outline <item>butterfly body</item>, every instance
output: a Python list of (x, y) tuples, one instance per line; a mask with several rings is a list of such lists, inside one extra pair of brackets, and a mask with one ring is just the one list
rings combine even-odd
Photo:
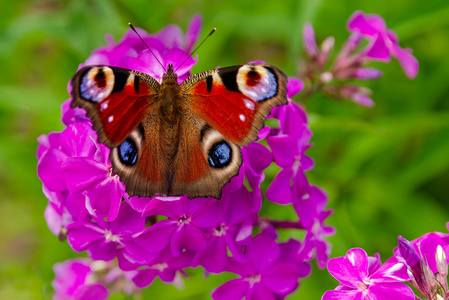
[(276, 67), (269, 65), (243, 65), (207, 71), (194, 75), (178, 85), (174, 67), (170, 64), (160, 84), (153, 78), (143, 73), (120, 68), (104, 66), (92, 66), (81, 69), (72, 80), (73, 90), (72, 106), (85, 108), (98, 135), (98, 140), (111, 149), (110, 158), (114, 173), (119, 175), (130, 195), (149, 196), (159, 195), (168, 196), (187, 195), (191, 198), (208, 196), (220, 198), (223, 186), (234, 176), (238, 174), (242, 161), (240, 148), (255, 140), (264, 120), (273, 106), (286, 103), (286, 76)]

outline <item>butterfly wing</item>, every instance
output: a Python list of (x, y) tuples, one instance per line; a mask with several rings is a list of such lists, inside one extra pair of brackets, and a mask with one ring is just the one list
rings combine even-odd
[(191, 196), (212, 196), (220, 199), (222, 188), (233, 176), (237, 175), (242, 162), (240, 146), (245, 146), (257, 139), (257, 135), (272, 107), (287, 103), (286, 92), (287, 79), (284, 73), (275, 66), (258, 64), (256, 65), (242, 65), (212, 70), (197, 74), (188, 79), (181, 84), (183, 99), (186, 104), (186, 114), (185, 123), (182, 127), (180, 152), (175, 161), (176, 171), (172, 189), (174, 194), (187, 194)]
[(274, 106), (287, 103), (286, 92), (287, 79), (285, 74), (275, 66), (269, 65), (253, 64), (228, 67), (204, 72), (197, 74), (183, 82), (181, 86), (185, 92), (190, 97), (194, 113), (207, 122), (208, 125), (217, 130), (232, 142), (240, 146), (245, 146), (257, 139), (258, 132), (263, 127), (264, 121)]
[(155, 102), (159, 88), (158, 82), (146, 74), (125, 69), (105, 66), (91, 66), (84, 68), (77, 72), (72, 81), (72, 93), (73, 99), (70, 107), (82, 107), (87, 111), (87, 115), (92, 121), (94, 130), (98, 132), (98, 140), (102, 143), (111, 148), (120, 145), (142, 121), (150, 111), (153, 103)]
[(157, 114), (158, 93), (161, 86), (156, 80), (146, 74), (126, 69), (104, 66), (90, 66), (79, 70), (72, 80), (72, 107), (81, 107), (85, 109), (98, 135), (98, 141), (104, 144), (111, 149), (110, 158), (114, 173), (118, 174), (126, 186), (127, 192), (131, 195), (152, 195), (156, 192), (164, 189), (163, 171), (165, 162), (159, 159), (161, 150), (158, 143), (160, 133)]

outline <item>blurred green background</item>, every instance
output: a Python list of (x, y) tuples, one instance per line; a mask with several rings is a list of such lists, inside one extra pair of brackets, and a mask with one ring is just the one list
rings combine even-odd
[[(312, 182), (324, 188), (329, 194), (329, 206), (336, 211), (327, 223), (337, 227), (337, 234), (329, 240), (333, 245), (332, 256), (342, 256), (351, 247), (362, 247), (371, 255), (379, 251), (383, 261), (390, 256), (399, 234), (410, 240), (432, 231), (446, 231), (445, 224), (449, 219), (447, 204), (449, 199), (449, 8), (448, 0), (392, 0), (240, 1), (169, 1), (117, 0), (29, 1), (17, 0), (0, 3), (0, 270), (0, 299), (51, 299), (52, 265), (78, 255), (48, 231), (43, 215), (46, 204), (36, 172), (36, 139), (39, 135), (63, 129), (60, 119), (60, 104), (69, 97), (66, 88), (78, 65), (86, 59), (92, 50), (105, 44), (104, 35), (109, 32), (117, 41), (126, 30), (128, 21), (152, 33), (171, 23), (179, 24), (184, 31), (192, 16), (201, 12), (204, 21), (203, 36), (214, 26), (219, 30), (198, 50), (199, 61), (193, 72), (255, 60), (263, 60), (277, 65), (290, 76), (296, 75), (302, 47), (301, 37), (302, 25), (307, 21), (313, 22), (319, 42), (329, 35), (335, 36), (337, 50), (348, 36), (346, 21), (355, 10), (380, 14), (399, 36), (401, 46), (412, 48), (421, 65), (416, 80), (407, 79), (396, 60), (386, 64), (372, 64), (384, 71), (384, 76), (374, 81), (361, 83), (374, 91), (375, 108), (360, 107), (347, 100), (338, 103), (319, 94), (307, 100), (306, 107), (310, 117), (314, 145), (307, 153), (315, 159), (316, 167), (307, 174)], [(206, 281), (200, 270), (194, 270), (183, 291), (157, 281), (144, 291), (144, 299), (208, 299), (210, 291), (233, 276), (227, 275), (212, 275)], [(338, 283), (326, 272), (315, 267), (312, 276), (301, 282), (301, 288), (288, 299), (319, 299), (325, 290), (334, 288)], [(124, 295), (114, 295), (112, 299), (122, 299)]]

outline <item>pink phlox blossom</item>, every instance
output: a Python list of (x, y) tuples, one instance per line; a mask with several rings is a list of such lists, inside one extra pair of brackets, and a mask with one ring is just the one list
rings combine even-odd
[(159, 221), (145, 230), (137, 239), (141, 245), (145, 245), (146, 241), (154, 240), (154, 236), (159, 237), (158, 243), (162, 246), (169, 245), (174, 256), (179, 256), (184, 250), (198, 251), (203, 250), (206, 245), (206, 235), (205, 230), (215, 225), (215, 222), (219, 215), (218, 200), (211, 198), (197, 198), (193, 201), (186, 196), (178, 197), (171, 201), (167, 201), (164, 197), (156, 197), (147, 204), (142, 212), (143, 217), (154, 216), (163, 216), (168, 218)]
[(303, 195), (301, 199), (296, 199), (293, 204), (302, 226), (306, 231), (306, 235), (303, 242), (303, 251), (312, 254), (313, 253), (317, 260), (317, 263), (320, 268), (324, 268), (331, 254), (332, 245), (325, 239), (328, 237), (334, 235), (336, 231), (334, 227), (323, 224), (334, 211), (331, 209), (326, 210), (328, 199), (327, 195), (323, 190), (316, 186), (310, 186), (306, 194)]
[(134, 272), (135, 274), (132, 278), (133, 282), (139, 287), (143, 288), (149, 285), (153, 282), (156, 277), (159, 277), (163, 282), (168, 283), (172, 283), (176, 280), (176, 276), (179, 274), (187, 275), (181, 270), (183, 269), (192, 266), (192, 263), (195, 253), (191, 251), (185, 251), (179, 256), (175, 257), (169, 248), (164, 249), (166, 250), (161, 251), (157, 258), (153, 260), (150, 264), (138, 268), (138, 270)]
[(274, 157), (274, 161), (283, 169), (279, 172), (266, 192), (266, 196), (268, 200), (281, 204), (288, 204), (303, 195), (308, 185), (308, 181), (304, 172), (311, 170), (314, 165), (313, 159), (303, 153), (311, 146), (310, 141), (312, 134), (307, 123), (306, 115), (302, 108), (291, 100), (288, 105), (281, 106), (276, 112), (276, 117), (279, 119), (280, 127), (278, 134), (267, 138), (267, 142), (270, 147)]
[[(116, 45), (113, 41), (109, 40), (108, 45), (95, 50), (91, 56), (80, 67), (92, 65), (104, 65), (120, 67), (142, 72), (151, 76), (160, 82), (167, 69), (169, 64), (173, 64), (178, 78), (178, 83), (180, 83), (190, 76), (190, 70), (197, 61), (189, 56), (189, 52), (196, 41), (197, 41), (202, 24), (201, 17), (197, 14), (192, 20), (185, 37), (183, 36), (180, 28), (176, 25), (169, 25), (156, 34), (151, 35), (139, 28), (135, 28), (152, 51), (148, 50), (137, 35), (130, 28)], [(187, 59), (187, 60), (180, 68), (180, 64)]]
[(218, 203), (219, 209), (219, 213), (218, 217), (215, 221), (213, 226), (207, 229), (207, 233), (208, 237), (206, 247), (195, 256), (195, 263), (204, 267), (206, 271), (213, 273), (219, 273), (223, 271), (226, 265), (228, 258), (228, 249), (234, 259), (242, 261), (245, 258), (241, 251), (240, 243), (236, 240), (248, 240), (251, 236), (251, 231), (244, 227), (242, 229), (242, 223), (250, 218), (252, 211), (253, 202), (251, 198), (251, 195), (244, 185), (239, 190), (232, 192), (226, 193)]
[(410, 49), (404, 49), (399, 46), (399, 42), (396, 34), (391, 30), (387, 29), (385, 22), (379, 15), (371, 14), (366, 15), (361, 11), (355, 11), (348, 21), (348, 29), (352, 32), (357, 32), (370, 40), (370, 43), (366, 49), (366, 56), (375, 60), (386, 61), (390, 61), (390, 55), (396, 58), (399, 62), (409, 78), (413, 78), (417, 75), (419, 64), (416, 58), (411, 54), (412, 50)]
[(80, 221), (67, 225), (67, 235), (68, 241), (72, 248), (78, 252), (86, 250), (91, 258), (95, 260), (100, 260), (109, 261), (117, 257), (119, 266), (123, 270), (129, 270), (134, 269), (135, 265), (142, 265), (147, 263), (157, 256), (156, 252), (151, 252), (152, 248), (149, 244), (145, 249), (138, 244), (134, 238), (145, 229), (145, 219), (125, 203), (123, 203), (116, 219), (112, 222), (106, 222), (101, 219), (95, 219), (95, 222), (84, 222)]
[(61, 263), (55, 264), (53, 268), (56, 276), (52, 283), (55, 292), (53, 300), (90, 300), (88, 299), (105, 300), (108, 298), (108, 291), (104, 286), (94, 282), (90, 282), (92, 279), (93, 271), (90, 265), (90, 260), (86, 258), (77, 258)]
[(227, 265), (227, 271), (238, 274), (240, 278), (234, 279), (227, 282), (216, 289), (212, 293), (212, 298), (216, 300), (227, 299), (240, 299), (244, 298), (248, 300), (264, 299), (278, 299), (290, 293), (298, 287), (298, 278), (308, 273), (301, 270), (299, 266), (293, 261), (285, 262), (281, 260), (282, 255), (280, 247), (270, 235), (262, 233), (254, 237), (246, 248), (245, 252), (248, 258), (248, 262), (244, 263), (238, 262), (234, 260), (230, 260)]
[(391, 262), (387, 261), (382, 266), (378, 267), (377, 259), (370, 259), (364, 250), (359, 248), (353, 248), (348, 251), (345, 257), (339, 257), (329, 260), (327, 268), (331, 275), (341, 283), (336, 290), (327, 291), (321, 299), (326, 300), (375, 299), (382, 300), (395, 299), (399, 300), (406, 299), (415, 300), (414, 293), (410, 287), (402, 283), (411, 279), (408, 273), (406, 265), (403, 263), (395, 261)]

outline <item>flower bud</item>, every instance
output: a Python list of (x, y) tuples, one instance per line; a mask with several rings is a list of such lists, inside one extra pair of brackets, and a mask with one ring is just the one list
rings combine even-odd
[(322, 42), (320, 52), (319, 51), (317, 62), (319, 66), (323, 67), (327, 62), (329, 58), (330, 53), (333, 49), (335, 42), (335, 38), (331, 36), (329, 37), (328, 37)]
[(311, 24), (310, 23), (306, 23), (303, 28), (303, 35), (304, 47), (306, 52), (309, 57), (309, 58), (314, 59), (318, 54), (318, 47), (316, 43), (314, 30)]
[(448, 267), (445, 253), (441, 245), (438, 245), (436, 251), (436, 257), (437, 267), (440, 275), (444, 277), (447, 277), (448, 273)]

